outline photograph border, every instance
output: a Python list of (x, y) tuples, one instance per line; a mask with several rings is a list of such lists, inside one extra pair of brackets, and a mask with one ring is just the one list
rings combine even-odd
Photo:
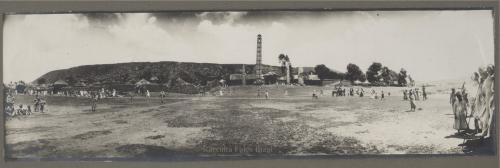
[[(115, 12), (133, 13), (148, 12), (189, 11), (298, 11), (353, 11), (372, 11), (381, 10), (388, 11), (413, 10), (492, 10), (494, 19), (494, 48), (495, 64), (499, 63), (499, 23), (500, 19), (498, 13), (500, 1), (479, 0), (459, 1), (452, 0), (444, 1), (359, 1), (349, 2), (340, 0), (314, 1), (231, 1), (174, 1), (170, 0), (158, 1), (81, 1), (73, 0), (55, 2), (51, 1), (19, 1), (15, 2), (0, 0), (0, 38), (3, 39), (3, 27), (6, 14), (41, 14), (74, 13)], [(93, 167), (369, 167), (455, 167), (498, 167), (499, 163), (498, 153), (499, 149), (498, 140), (499, 131), (496, 129), (496, 149), (495, 155), (481, 155), (477, 156), (465, 155), (461, 156), (457, 155), (369, 155), (314, 157), (281, 157), (277, 158), (245, 157), (200, 160), (147, 162), (148, 161), (116, 161), (112, 162), (104, 161), (15, 161), (5, 160), (5, 124), (4, 115), (0, 115), (0, 167)], [(0, 40), (0, 63), (3, 68), (3, 41)], [(499, 80), (498, 77), (495, 81), (495, 89), (499, 88)], [(4, 93), (2, 87), (0, 96), (3, 100)], [(0, 73), (0, 80), (3, 81), (3, 73)], [(498, 99), (495, 105), (500, 108)], [(500, 124), (497, 116), (496, 125)], [(494, 96), (500, 96), (497, 91)], [(500, 72), (498, 67), (495, 73)], [(0, 102), (0, 108), (4, 108)]]

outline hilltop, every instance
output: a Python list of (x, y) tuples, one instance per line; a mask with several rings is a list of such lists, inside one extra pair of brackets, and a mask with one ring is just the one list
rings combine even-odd
[[(186, 82), (193, 84), (206, 85), (208, 82), (223, 79), (228, 80), (231, 74), (238, 74), (242, 73), (243, 64), (223, 64), (205, 63), (179, 62), (165, 61), (163, 62), (136, 62), (111, 64), (85, 65), (71, 68), (52, 71), (45, 74), (36, 79), (33, 83), (53, 83), (58, 80), (62, 79), (71, 84), (79, 82), (84, 82), (88, 84), (96, 83), (109, 84), (133, 84), (142, 79), (150, 80), (154, 79), (157, 84), (166, 84), (175, 80), (181, 79)], [(281, 76), (280, 66), (263, 65), (263, 73), (274, 72)], [(254, 74), (255, 64), (245, 64), (245, 70), (247, 74)], [(313, 67), (305, 67), (305, 71), (312, 71)], [(293, 72), (298, 72), (295, 67)]]

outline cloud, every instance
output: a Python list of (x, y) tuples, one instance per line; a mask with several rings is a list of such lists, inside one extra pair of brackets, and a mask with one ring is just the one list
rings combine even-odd
[(263, 34), (263, 64), (278, 65), (277, 56), (281, 53), (289, 54), (294, 66), (314, 66), (318, 64), (324, 64), (336, 70), (344, 71), (347, 63), (355, 63), (365, 70), (374, 61), (380, 62), (392, 69), (397, 70), (403, 67), (417, 80), (431, 80), (467, 76), (485, 63), (493, 63), (493, 20), (491, 10), (476, 11), (382, 11), (326, 12), (257, 12), (205, 12), (127, 13), (69, 14), (24, 15), (8, 15), (4, 26), (4, 79), (8, 81), (21, 79), (30, 81), (49, 71), (81, 65), (141, 61), (176, 61), (251, 64), (255, 62), (257, 34)]
[(210, 21), (211, 23), (218, 24), (227, 24), (227, 23), (231, 24), (235, 21), (241, 18), (247, 14), (247, 12), (204, 12), (195, 15), (203, 21)]

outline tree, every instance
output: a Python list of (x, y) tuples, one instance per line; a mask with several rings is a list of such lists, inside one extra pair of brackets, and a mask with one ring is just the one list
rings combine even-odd
[(345, 79), (349, 80), (349, 81), (353, 82), (357, 80), (362, 81), (362, 82), (366, 81), (366, 77), (364, 73), (361, 70), (356, 64), (349, 63), (347, 66), (347, 73), (345, 75)]
[(335, 72), (331, 70), (323, 64), (319, 64), (321, 65), (317, 65), (314, 69), (316, 73), (321, 80), (328, 79), (342, 79), (344, 76), (344, 74), (342, 73)]
[(40, 78), (37, 80), (37, 84), (42, 85), (42, 84), (46, 84), (47, 83), (47, 79), (43, 78)]
[(323, 64), (319, 64), (321, 65), (317, 65), (314, 69), (316, 73), (321, 80), (328, 78), (330, 71), (330, 69)]
[(382, 69), (382, 64), (377, 62), (375, 62), (370, 65), (366, 73), (366, 77), (369, 82), (373, 84), (378, 83), (380, 80), (379, 71), (383, 70)]
[(286, 74), (286, 61), (287, 55), (286, 55), (282, 53), (278, 56), (279, 61), (282, 74)]
[(25, 89), (26, 89), (26, 85), (21, 83), (19, 85), (18, 83), (15, 87), (15, 89), (16, 89), (18, 93), (24, 93)]
[(144, 71), (141, 73), (139, 77), (143, 79), (149, 80), (153, 75), (152, 71), (151, 70), (147, 70), (145, 71)]
[(289, 81), (293, 81), (293, 75), (291, 71), (293, 70), (293, 68), (291, 64), (290, 57), (288, 55), (281, 53), (278, 57), (280, 63), (281, 69), (281, 71), (284, 77), (285, 76), (287, 75), (287, 67), (290, 71), (288, 78), (291, 80)]
[(398, 85), (401, 86), (407, 86), (407, 80), (406, 82), (407, 75), (407, 71), (403, 68), (402, 67), (398, 75)]
[(390, 85), (391, 81), (390, 70), (388, 67), (384, 66), (381, 70), (380, 73), (381, 71), (381, 78), (385, 85)]

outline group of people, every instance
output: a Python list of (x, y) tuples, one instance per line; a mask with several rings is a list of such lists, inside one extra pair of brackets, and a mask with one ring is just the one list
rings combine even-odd
[(40, 112), (42, 113), (46, 111), (46, 104), (47, 106), (46, 100), (39, 95), (35, 95), (33, 102), (34, 111), (32, 111), (31, 105), (29, 104), (16, 104), (15, 102), (15, 98), (12, 94), (8, 94), (6, 97), (5, 104), (5, 113), (11, 117), (21, 115), (29, 115), (33, 114), (33, 112)]
[(337, 87), (336, 89), (332, 90), (332, 96), (338, 97), (342, 96), (346, 96), (346, 92), (345, 88)]
[[(362, 88), (349, 88), (347, 91), (346, 88), (338, 87), (333, 90), (332, 91), (332, 96), (334, 97), (351, 96), (355, 96), (364, 97), (365, 95), (365, 90)], [(383, 99), (387, 96), (385, 95), (390, 96), (390, 92), (385, 93), (383, 90), (379, 93), (372, 89), (370, 93), (371, 93), (371, 98), (384, 100)], [(318, 91), (314, 90), (312, 95), (313, 99), (317, 99), (319, 96), (323, 95), (323, 90), (319, 90), (319, 94), (318, 95)]]
[[(460, 90), (451, 89), (450, 100), (454, 116), (454, 123), (453, 128), (457, 130), (457, 134), (463, 134), (472, 129), (472, 134), (478, 134), (482, 138), (489, 138), (491, 134), (491, 127), (493, 122), (495, 106), (494, 97), (494, 65), (490, 65), (488, 66), (479, 68), (478, 72), (475, 72), (472, 80), (477, 87), (476, 95), (469, 100), (468, 94), (464, 84)], [(469, 123), (468, 119), (474, 119), (474, 129), (469, 128)]]
[(422, 100), (427, 100), (427, 94), (425, 86), (422, 86), (422, 91), (419, 90), (419, 88), (415, 88), (407, 90), (408, 89), (403, 90), (403, 100), (408, 100), (412, 98), (417, 101), (421, 99), (419, 98), (422, 97)]
[(415, 101), (419, 101), (421, 96), (422, 98), (422, 100), (427, 100), (427, 94), (425, 86), (422, 86), (422, 91), (419, 90), (419, 88), (415, 88), (407, 90), (408, 89), (403, 90), (403, 99), (404, 101), (408, 101), (409, 99), (410, 105), (410, 111), (415, 111), (416, 109), (416, 105)]
[[(380, 93), (376, 92), (373, 88), (371, 91), (371, 97), (375, 99), (377, 99), (384, 100), (386, 96), (386, 93), (382, 90), (381, 89)], [(390, 92), (387, 92), (387, 96), (390, 96)]]

